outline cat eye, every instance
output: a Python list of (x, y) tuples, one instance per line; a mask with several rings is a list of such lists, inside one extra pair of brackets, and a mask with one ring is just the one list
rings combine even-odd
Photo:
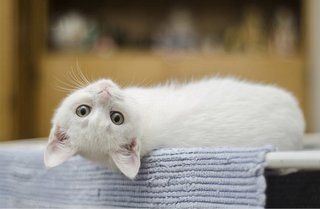
[(112, 121), (115, 125), (120, 125), (124, 123), (124, 117), (122, 113), (116, 111), (112, 111), (111, 113), (110, 111), (110, 117)]
[(86, 117), (91, 111), (91, 107), (90, 107), (86, 105), (80, 105), (76, 110), (76, 114), (80, 117)]

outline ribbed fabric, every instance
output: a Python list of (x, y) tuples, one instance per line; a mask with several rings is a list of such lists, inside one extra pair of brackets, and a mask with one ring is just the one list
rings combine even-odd
[(12, 148), (0, 148), (0, 207), (6, 208), (10, 207), (19, 208), (27, 207), (32, 208), (77, 208), (81, 207), (94, 208), (116, 207), (155, 208), (201, 208), (242, 207), (246, 208), (250, 207), (263, 208), (265, 204), (265, 193), (266, 185), (264, 176), (265, 154), (272, 149), (264, 146), (263, 148), (199, 148), (177, 149), (162, 149), (156, 150), (142, 160), (142, 164), (136, 180), (130, 180), (118, 173), (114, 173), (104, 168), (99, 167), (79, 157), (74, 157), (57, 168), (46, 169), (43, 164), (43, 151), (38, 149), (25, 150)]

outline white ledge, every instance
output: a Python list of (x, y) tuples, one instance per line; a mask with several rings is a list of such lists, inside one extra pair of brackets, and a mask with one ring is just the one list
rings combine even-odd
[(267, 154), (266, 157), (267, 168), (275, 169), (290, 168), (302, 169), (311, 170), (320, 170), (320, 150), (318, 151), (306, 151), (284, 152), (272, 152)]

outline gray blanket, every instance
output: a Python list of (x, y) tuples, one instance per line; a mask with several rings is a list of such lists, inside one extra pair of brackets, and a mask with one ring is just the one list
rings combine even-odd
[(156, 150), (142, 160), (142, 165), (136, 180), (130, 180), (122, 175), (97, 166), (77, 156), (58, 167), (47, 170), (43, 164), (43, 150), (35, 149), (8, 148), (0, 148), (0, 207), (28, 208), (77, 208), (81, 207), (94, 208), (119, 207), (134, 207), (138, 208), (147, 207), (165, 208), (172, 207), (176, 208), (227, 207), (249, 207), (262, 208), (265, 204), (265, 193), (266, 185), (264, 176), (265, 154), (270, 151), (270, 147), (254, 148), (201, 148), (179, 149), (162, 149)]

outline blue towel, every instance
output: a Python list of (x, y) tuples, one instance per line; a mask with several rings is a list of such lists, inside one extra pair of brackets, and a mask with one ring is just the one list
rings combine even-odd
[(43, 149), (0, 148), (0, 207), (29, 208), (77, 208), (81, 207), (92, 208), (118, 207), (153, 208), (198, 208), (207, 207), (211, 208), (232, 207), (245, 207), (263, 208), (265, 204), (265, 195), (266, 183), (263, 175), (265, 166), (265, 154), (270, 151), (272, 147), (262, 147), (260, 148), (197, 148), (175, 149), (162, 149), (156, 150), (143, 158), (139, 174), (135, 180), (131, 180), (120, 174), (95, 165), (79, 156), (73, 158), (56, 168), (46, 169), (43, 164)]

